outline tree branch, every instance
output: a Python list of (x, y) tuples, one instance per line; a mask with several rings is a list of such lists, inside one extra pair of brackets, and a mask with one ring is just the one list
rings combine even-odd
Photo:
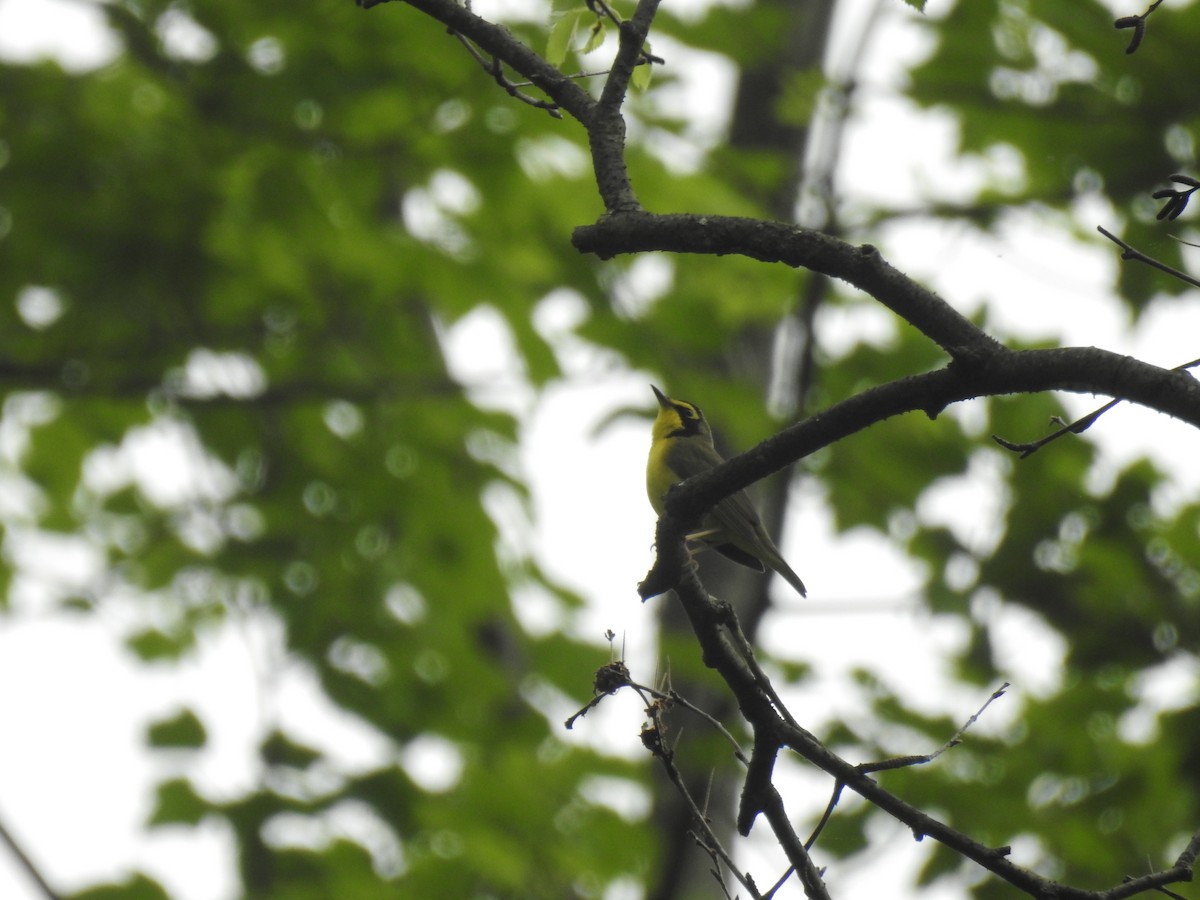
[(594, 114), (584, 124), (587, 129), (597, 187), (607, 213), (636, 211), (642, 209), (629, 179), (625, 160), (626, 134), (625, 121), (621, 111), (631, 75), (641, 59), (648, 32), (660, 0), (640, 0), (633, 17), (619, 25), (619, 48)]
[(1104, 236), (1122, 249), (1121, 259), (1127, 261), (1137, 261), (1158, 269), (1185, 283), (1200, 288), (1200, 280), (1155, 259), (1140, 251), (1101, 226), (1097, 226), (1097, 230)]
[[(676, 594), (692, 624), (704, 652), (705, 664), (717, 670), (734, 694), (743, 713), (755, 733), (755, 748), (748, 771), (754, 771), (759, 750), (774, 754), (776, 747), (787, 747), (911, 829), (917, 841), (928, 835), (1033, 897), (1061, 900), (1119, 900), (1169, 884), (1193, 880), (1191, 865), (1200, 846), (1200, 833), (1196, 836), (1172, 868), (1127, 881), (1104, 891), (1091, 891), (1059, 884), (1008, 860), (1009, 847), (993, 848), (982, 844), (887, 791), (859, 767), (834, 754), (804, 728), (788, 724), (765, 695), (740, 654), (724, 632), (735, 615), (728, 605), (715, 601), (705, 591), (692, 571), (676, 587)], [(780, 802), (765, 794), (761, 807), (782, 846), (788, 846), (791, 826)]]
[[(514, 36), (508, 29), (485, 20), (452, 0), (403, 0), (409, 5), (446, 26), (452, 32), (464, 36), (488, 53), (520, 73), (550, 97), (553, 102), (587, 127), (596, 108), (596, 101), (569, 77)], [(389, 0), (355, 0), (361, 8), (369, 9)]]
[(869, 389), (789, 427), (747, 451), (672, 488), (666, 499), (667, 513), (659, 519), (657, 535), (658, 559), (638, 590), (644, 599), (675, 587), (687, 566), (687, 554), (676, 545), (694, 522), (720, 500), (825, 447), (892, 416), (920, 410), (933, 417), (951, 403), (986, 396), (1054, 390), (1105, 394), (1163, 412), (1200, 429), (1200, 382), (1185, 372), (1164, 369), (1135, 359), (1096, 348), (1067, 348), (1015, 351), (1000, 348), (981, 363), (965, 367), (957, 362), (935, 372), (911, 376)]
[(661, 0), (639, 0), (632, 19), (618, 23), (619, 37), (619, 48), (599, 100), (599, 106), (607, 111), (618, 112), (623, 105), (630, 79), (636, 67), (644, 58), (643, 50), (652, 23)]
[(641, 211), (613, 215), (575, 230), (572, 241), (577, 250), (607, 259), (623, 254), (655, 250), (712, 255), (738, 254), (764, 262), (777, 262), (839, 278), (869, 294), (923, 332), (954, 358), (984, 357), (1001, 349), (1000, 345), (938, 296), (889, 265), (872, 245), (855, 246), (820, 232), (789, 224), (737, 217), (688, 214), (659, 215)]

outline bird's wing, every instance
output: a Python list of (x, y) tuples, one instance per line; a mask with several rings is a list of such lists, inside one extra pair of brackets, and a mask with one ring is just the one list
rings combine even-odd
[(666, 454), (667, 465), (676, 475), (680, 481), (709, 470), (725, 461), (712, 445), (697, 437), (689, 438), (673, 438)]
[[(801, 580), (783, 559), (764, 527), (758, 514), (745, 491), (738, 491), (719, 502), (704, 518), (698, 538), (732, 560), (750, 568), (762, 571), (767, 565), (782, 575), (802, 596), (806, 595), (806, 589)], [(710, 469), (724, 461), (711, 445), (693, 440), (681, 441), (668, 452), (667, 463), (680, 481)]]
[(762, 528), (759, 516), (745, 491), (740, 490), (720, 501), (709, 513), (705, 520), (706, 526), (719, 528), (724, 533), (726, 540), (739, 546), (744, 550), (754, 546), (760, 540)]
[[(720, 501), (706, 516), (703, 523), (703, 529), (716, 531), (716, 540), (711, 541), (720, 551), (722, 543), (733, 543), (743, 550), (756, 544), (761, 527), (759, 517), (748, 496), (744, 490), (740, 490)], [(681, 481), (709, 470), (725, 461), (712, 446), (695, 440), (677, 443), (668, 454), (667, 463)], [(762, 567), (741, 559), (749, 553), (743, 552), (736, 555), (726, 554), (739, 563), (755, 568)]]

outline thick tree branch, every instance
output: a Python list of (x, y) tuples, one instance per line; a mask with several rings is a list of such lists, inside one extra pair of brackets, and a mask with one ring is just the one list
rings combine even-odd
[(950, 403), (986, 396), (1054, 390), (1101, 394), (1122, 399), (1162, 412), (1200, 428), (1200, 383), (1187, 372), (1163, 369), (1135, 359), (1096, 348), (1067, 348), (1015, 351), (1000, 348), (986, 358), (968, 365), (955, 363), (934, 372), (909, 377), (874, 387), (801, 421), (726, 462), (673, 488), (667, 496), (667, 513), (659, 521), (657, 543), (660, 556), (638, 591), (644, 599), (666, 591), (679, 582), (687, 557), (673, 545), (704, 512), (721, 499), (822, 448), (895, 415), (921, 410), (933, 418)]
[(644, 58), (643, 50), (650, 28), (659, 5), (659, 0), (639, 0), (633, 18), (619, 24), (619, 48), (601, 94), (599, 105), (606, 110), (618, 113), (624, 103), (630, 79), (636, 67)]
[[(737, 627), (732, 609), (709, 596), (691, 570), (675, 590), (703, 648), (705, 664), (718, 671), (735, 696), (744, 715), (755, 732), (755, 757), (762, 751), (774, 755), (778, 746), (790, 749), (910, 828), (916, 839), (931, 837), (1035, 898), (1062, 900), (1120, 900), (1170, 884), (1193, 880), (1192, 866), (1200, 839), (1199, 834), (1171, 868), (1125, 882), (1103, 891), (1091, 891), (1059, 884), (1008, 860), (1009, 847), (990, 848), (931, 816), (884, 789), (861, 768), (833, 753), (805, 729), (788, 723), (768, 699), (729, 633)], [(772, 785), (761, 797), (761, 808), (782, 846), (793, 846), (790, 821)], [(764, 765), (752, 757), (748, 772)], [(807, 852), (792, 861), (804, 864)]]
[(587, 128), (594, 172), (601, 198), (608, 213), (636, 211), (641, 208), (629, 179), (625, 158), (625, 121), (621, 111), (632, 73), (642, 57), (648, 32), (660, 0), (640, 0), (632, 18), (619, 26), (619, 48), (594, 115), (584, 123)]
[(774, 785), (770, 783), (762, 811), (805, 890), (805, 896), (814, 900), (832, 900), (824, 883), (822, 872), (813, 862), (807, 848), (796, 833), (787, 814), (783, 799)]
[(1195, 864), (1198, 854), (1200, 854), (1200, 829), (1193, 835), (1187, 846), (1175, 862), (1175, 868), (1185, 868), (1189, 869)]
[(856, 246), (817, 231), (789, 224), (737, 217), (690, 214), (658, 215), (642, 211), (608, 216), (594, 224), (576, 228), (571, 241), (578, 250), (607, 260), (618, 255), (652, 250), (713, 255), (738, 254), (765, 262), (777, 262), (839, 278), (871, 295), (935, 341), (953, 357), (983, 357), (1000, 350), (1000, 345), (930, 290), (913, 281), (887, 263), (872, 245)]

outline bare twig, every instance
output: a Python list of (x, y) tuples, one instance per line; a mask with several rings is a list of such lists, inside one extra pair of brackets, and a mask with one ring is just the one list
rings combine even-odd
[(693, 214), (658, 214), (629, 210), (576, 229), (571, 240), (577, 250), (607, 259), (618, 255), (654, 250), (679, 253), (739, 255), (765, 262), (776, 262), (841, 279), (865, 292), (918, 329), (964, 365), (989, 358), (1004, 348), (938, 295), (899, 272), (871, 245), (857, 246), (818, 231), (786, 223), (739, 217)]
[(1101, 226), (1097, 226), (1097, 230), (1107, 238), (1122, 248), (1121, 258), (1124, 260), (1141, 262), (1158, 269), (1186, 283), (1196, 287), (1200, 287), (1200, 280), (1165, 264), (1139, 251)]
[(7, 847), (21, 868), (47, 900), (60, 900), (61, 896), (50, 885), (40, 870), (4, 825), (0, 822), (0, 842)]
[[(859, 764), (856, 768), (859, 772), (865, 774), (930, 763), (948, 750), (956, 746), (961, 742), (966, 731), (975, 724), (990, 704), (1004, 695), (1010, 684), (1005, 682), (993, 692), (978, 710), (972, 714), (953, 736), (938, 749), (929, 754), (898, 757), (870, 763)], [(821, 818), (805, 843), (806, 847), (811, 848), (829, 821), (839, 801), (845, 785), (843, 781), (837, 781)]]
[(586, 6), (600, 18), (608, 18), (613, 24), (619, 28), (622, 23), (622, 21), (618, 14), (603, 0), (585, 0)]
[(690, 702), (673, 689), (664, 696), (672, 702), (680, 705), (709, 722), (730, 744), (734, 750), (734, 757), (743, 764), (748, 764), (748, 759), (740, 745), (733, 736), (718, 719)]
[[(1122, 402), (1122, 397), (1109, 402), (1071, 423), (1066, 423), (1056, 416), (1053, 421), (1061, 427), (1038, 441), (1021, 443), (1013, 442), (993, 434), (992, 439), (998, 444), (1008, 450), (1019, 453), (1021, 460), (1028, 457), (1046, 445), (1068, 434), (1079, 434), (1087, 430), (1105, 413)], [(1196, 359), (1175, 367), (1172, 371), (1183, 371), (1200, 365), (1200, 359)]]
[[(714, 861), (720, 860), (752, 897), (761, 900), (761, 896), (750, 876), (740, 870), (711, 827), (709, 818), (700, 808), (687, 788), (683, 778), (674, 761), (674, 753), (665, 749), (660, 743), (656, 753), (651, 745), (647, 744), (663, 766), (669, 779), (677, 790), (692, 814), (698, 831), (697, 840)], [(661, 737), (665, 727), (660, 718), (660, 709), (653, 705), (648, 711), (652, 720), (652, 730)]]
[(632, 681), (623, 662), (618, 661), (608, 664), (597, 671), (594, 681), (595, 696), (583, 707), (568, 718), (564, 724), (568, 731), (572, 729), (576, 721), (598, 705), (607, 696), (614, 695), (621, 687), (628, 687), (636, 691), (646, 704), (648, 709), (654, 705), (646, 698), (652, 698), (681, 706), (705, 720), (723, 736), (733, 749), (734, 758), (743, 764), (748, 764), (748, 758), (737, 740), (718, 719), (693, 703), (673, 689), (664, 691)]
[(533, 107), (546, 110), (553, 118), (562, 119), (562, 114), (557, 104), (530, 96), (518, 88), (529, 86), (533, 86), (533, 82), (514, 83), (505, 76), (500, 59), (493, 55), (490, 60), (480, 53), (471, 41), (459, 32), (452, 32), (453, 36), (462, 44), (476, 61), (497, 83), (507, 93), (516, 99)]
[(929, 763), (936, 759), (948, 750), (960, 744), (967, 730), (976, 723), (988, 707), (1005, 694), (1010, 684), (1005, 682), (991, 694), (983, 704), (960, 728), (946, 743), (930, 754), (900, 757), (857, 766), (863, 773), (870, 773)]
[(764, 895), (764, 900), (771, 900), (789, 879), (794, 872), (794, 867), (789, 866), (784, 872)]
[(795, 727), (800, 727), (775, 690), (772, 683), (761, 667), (751, 645), (745, 635), (736, 616), (732, 614), (732, 607), (726, 607), (731, 613), (725, 624), (736, 645), (741, 651), (746, 663), (759, 686), (766, 694), (783, 720)]
[(1019, 443), (1013, 442), (994, 434), (992, 438), (996, 443), (1008, 450), (1019, 453), (1021, 459), (1027, 458), (1042, 447), (1068, 434), (1079, 434), (1088, 429), (1100, 416), (1120, 403), (1122, 399), (1114, 399), (1088, 414), (1070, 423), (1065, 423), (1060, 417), (1054, 417), (1054, 423), (1060, 425), (1058, 429), (1040, 440), (1032, 442)]
[[(570, 78), (579, 80), (591, 78), (607, 76), (611, 70), (604, 69), (603, 70), (587, 71), (582, 71), (566, 75)], [(534, 86), (533, 82), (529, 81), (511, 82), (512, 87), (521, 88)]]

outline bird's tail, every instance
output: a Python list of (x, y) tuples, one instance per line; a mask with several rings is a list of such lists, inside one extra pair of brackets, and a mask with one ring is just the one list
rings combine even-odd
[(807, 591), (803, 582), (783, 558), (778, 556), (772, 560), (767, 560), (773, 569), (782, 577), (803, 597), (807, 597)]

